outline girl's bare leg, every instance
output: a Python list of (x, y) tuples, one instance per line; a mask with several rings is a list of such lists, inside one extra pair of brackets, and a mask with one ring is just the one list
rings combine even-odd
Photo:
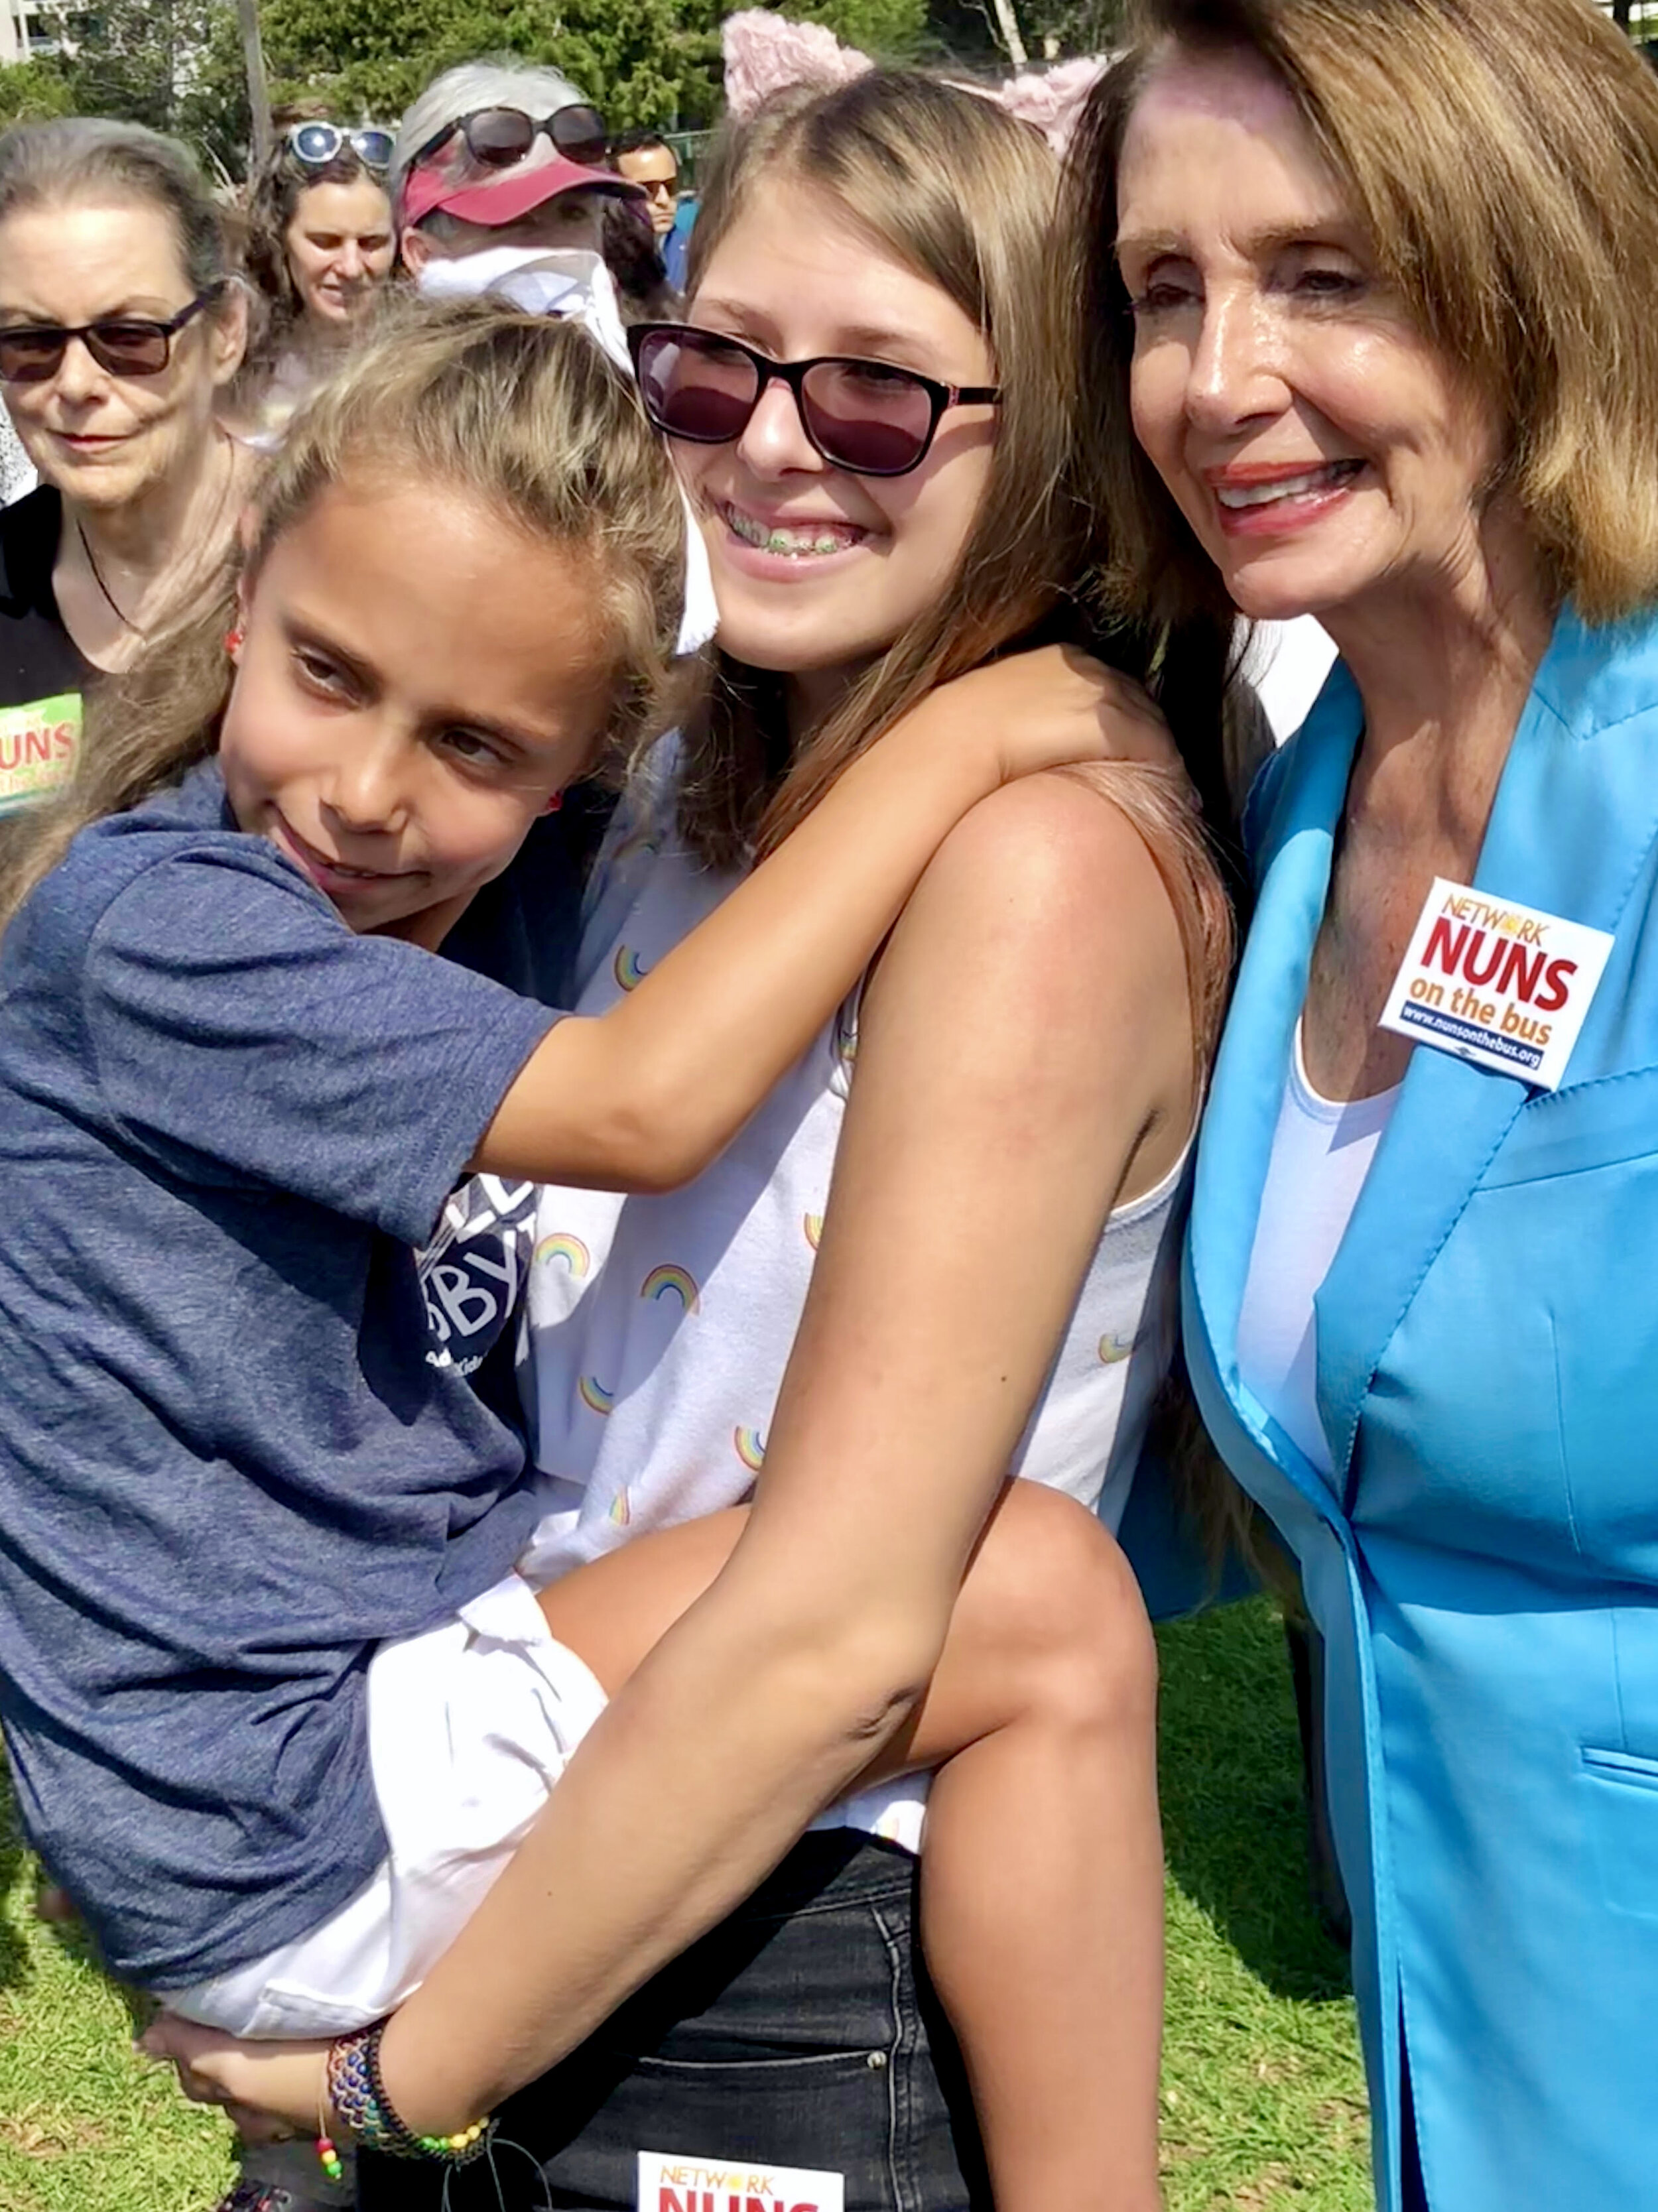
[(1114, 1541), (1072, 1500), (1016, 1483), (966, 1579), (919, 1723), (917, 1747), (930, 1765), (949, 1741), (964, 1746), (941, 1765), (931, 1787), (921, 1893), (923, 1936), (929, 1965), (964, 2050), (999, 2212), (1154, 2212), (1158, 2204), (1157, 2095), (1163, 1996), (1163, 1867), (1155, 1771), (1156, 1656), (1137, 1583)]
[[(1010, 1484), (986, 1528), (954, 1611), (947, 1645), (922, 1706), (865, 1779), (934, 1766), (922, 1892), (923, 1932), (930, 1969), (964, 2048), (999, 2212), (1151, 2212), (1160, 2201), (1156, 2176), (1156, 2097), (1162, 1998), (1162, 1866), (1155, 1767), (1155, 1656), (1137, 1586), (1116, 1545), (1082, 1507), (1033, 1484)], [(718, 1575), (747, 1518), (740, 1509), (639, 1540), (545, 1591), (540, 1602), (553, 1634), (582, 1655), (612, 1695), (670, 1625)]]

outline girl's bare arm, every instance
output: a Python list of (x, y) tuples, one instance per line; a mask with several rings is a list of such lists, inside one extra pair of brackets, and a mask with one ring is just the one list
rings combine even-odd
[(1051, 647), (979, 670), (933, 694), (851, 767), (799, 830), (631, 994), (601, 1018), (565, 1020), (546, 1036), (510, 1090), (481, 1142), (473, 1167), (515, 1178), (632, 1191), (667, 1190), (692, 1178), (722, 1151), (858, 981), (945, 836), (980, 799), (1033, 769), (1170, 745), (1160, 719), (1137, 688), (1077, 653)]

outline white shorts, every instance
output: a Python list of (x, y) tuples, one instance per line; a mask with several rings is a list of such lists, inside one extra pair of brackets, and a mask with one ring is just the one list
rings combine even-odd
[(368, 1669), (368, 1720), (371, 1769), (389, 1853), (369, 1883), (326, 1922), (258, 1962), (165, 1996), (170, 2010), (238, 2036), (288, 2038), (339, 2034), (381, 2017), (411, 1995), (496, 1881), (607, 1700), (587, 1663), (551, 1636), (530, 1586), (515, 1573), (462, 1608), (454, 1621), (380, 1647)]

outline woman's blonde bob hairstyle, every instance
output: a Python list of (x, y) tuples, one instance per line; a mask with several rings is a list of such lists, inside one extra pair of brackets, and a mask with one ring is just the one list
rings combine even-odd
[[(670, 464), (647, 422), (634, 386), (582, 327), (476, 301), (442, 303), (400, 302), (296, 417), (257, 496), (241, 573), (246, 589), (276, 544), (332, 486), (442, 487), (474, 497), (530, 543), (564, 548), (578, 566), (582, 600), (611, 654), (611, 708), (603, 744), (619, 768), (684, 714), (686, 668), (675, 659), (684, 591), (686, 521)], [(225, 633), (236, 624), (236, 568), (230, 562), (191, 608), (148, 646), (128, 672), (94, 692), (75, 776), (59, 799), (41, 811), (0, 878), (0, 920), (7, 919), (85, 823), (133, 806), (214, 752), (235, 678)], [(442, 568), (447, 549), (436, 536), (402, 554)]]
[(1594, 623), (1622, 617), (1658, 597), (1658, 78), (1591, 0), (1131, 0), (1131, 45), (1093, 94), (1071, 155), (1071, 192), (1094, 491), (1110, 526), (1110, 596), (1124, 606), (1154, 603), (1168, 617), (1219, 604), (1219, 579), (1132, 436), (1128, 402), (1132, 325), (1114, 259), (1119, 167), (1127, 127), (1147, 81), (1172, 53), (1253, 55), (1283, 86), (1368, 237), (1377, 271), (1436, 349), (1484, 401), (1498, 428), (1501, 457), (1491, 490), (1510, 497), (1528, 527), (1553, 592)]

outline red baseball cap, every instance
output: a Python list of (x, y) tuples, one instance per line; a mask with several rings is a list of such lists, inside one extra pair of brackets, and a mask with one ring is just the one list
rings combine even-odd
[(445, 147), (428, 162), (411, 169), (404, 179), (400, 195), (402, 223), (411, 227), (434, 210), (442, 210), (471, 223), (489, 227), (510, 223), (553, 198), (578, 190), (643, 199), (643, 189), (610, 171), (582, 166), (557, 154), (537, 165), (517, 164), (497, 176), (484, 179), (457, 177), (444, 159)]

